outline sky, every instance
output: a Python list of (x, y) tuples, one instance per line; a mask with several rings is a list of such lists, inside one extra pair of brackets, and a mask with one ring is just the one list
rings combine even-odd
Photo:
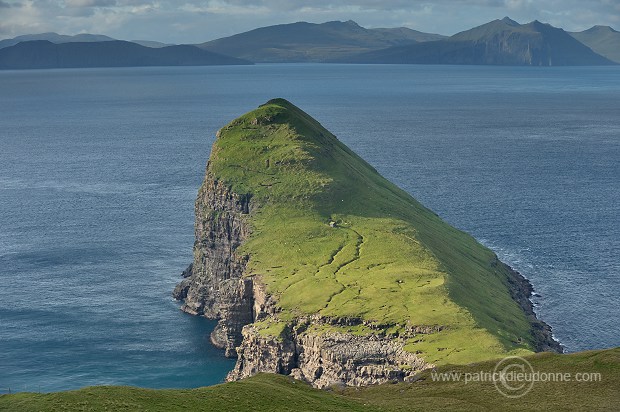
[(153, 40), (169, 43), (198, 43), (250, 30), (258, 27), (302, 21), (317, 23), (336, 20), (353, 20), (367, 28), (403, 26), (422, 31), (450, 35), (507, 15), (522, 24), (536, 19), (570, 31), (580, 31), (597, 24), (608, 25), (620, 30), (620, 0), (356, 0), (341, 2), (330, 0), (301, 1), (297, 0), (181, 0), (177, 1), (99, 0), (0, 0), (0, 39), (25, 34), (52, 32), (71, 35), (81, 33), (104, 34), (118, 39), (131, 40)]

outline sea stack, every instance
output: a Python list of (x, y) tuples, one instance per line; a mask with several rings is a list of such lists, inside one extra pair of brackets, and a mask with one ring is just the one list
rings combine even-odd
[(195, 230), (194, 259), (174, 293), (186, 312), (219, 320), (210, 340), (238, 362), (227, 378), (232, 381), (261, 372), (273, 372), (300, 378), (320, 388), (336, 385), (360, 385), (410, 380), (418, 371), (442, 364), (461, 364), (546, 350), (561, 351), (559, 344), (552, 339), (550, 327), (536, 318), (529, 299), (533, 289), (527, 280), (498, 260), (497, 256), (469, 235), (454, 228), (382, 176), (310, 116), (284, 99), (274, 99), (228, 124), (218, 132), (195, 205)]

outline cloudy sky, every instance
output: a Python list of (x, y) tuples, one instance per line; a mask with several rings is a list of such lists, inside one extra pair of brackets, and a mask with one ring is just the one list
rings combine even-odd
[(391, 27), (404, 26), (423, 31), (450, 35), (497, 18), (508, 16), (522, 23), (536, 19), (572, 31), (584, 30), (596, 24), (609, 25), (620, 30), (620, 0), (356, 0), (341, 2), (330, 0), (301, 1), (297, 0), (189, 0), (167, 1), (109, 0), (0, 0), (0, 38), (9, 38), (17, 35), (52, 31), (64, 34), (90, 33), (105, 34), (122, 40), (145, 39), (173, 43), (197, 43), (267, 25), (305, 21), (318, 23), (333, 20), (354, 20), (364, 27)]

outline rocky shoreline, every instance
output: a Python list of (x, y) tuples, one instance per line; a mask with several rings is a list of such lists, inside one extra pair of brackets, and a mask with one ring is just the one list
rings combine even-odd
[(507, 269), (510, 276), (508, 280), (509, 290), (513, 299), (518, 303), (525, 313), (532, 327), (531, 331), (534, 338), (536, 352), (550, 352), (563, 353), (564, 349), (560, 343), (553, 338), (552, 329), (550, 325), (537, 318), (531, 298), (534, 294), (534, 288), (530, 281), (518, 272), (509, 266), (496, 259), (491, 265), (502, 265)]
[[(347, 326), (364, 323), (361, 319), (337, 319), (314, 316), (288, 321), (279, 336), (264, 335), (254, 326), (255, 322), (277, 318), (278, 308), (275, 300), (267, 292), (259, 276), (245, 272), (248, 256), (237, 253), (237, 249), (250, 235), (249, 216), (258, 207), (249, 196), (236, 194), (210, 174), (207, 166), (207, 173), (196, 200), (194, 261), (183, 273), (184, 278), (175, 288), (173, 297), (183, 301), (182, 310), (188, 313), (219, 320), (211, 336), (212, 344), (225, 350), (226, 357), (237, 357), (236, 367), (228, 375), (227, 380), (238, 380), (264, 371), (288, 375), (304, 380), (319, 388), (335, 385), (356, 386), (414, 379), (417, 372), (435, 366), (403, 348), (407, 339), (418, 333), (434, 333), (430, 330), (411, 330), (410, 336), (384, 336), (379, 329), (376, 334), (359, 335), (327, 331), (322, 333), (308, 333), (308, 325)], [(537, 318), (530, 300), (534, 289), (528, 280), (496, 259), (490, 265), (503, 265), (509, 270), (508, 287), (514, 300), (518, 302), (530, 321), (537, 351), (562, 352), (562, 346), (552, 338), (551, 327)]]

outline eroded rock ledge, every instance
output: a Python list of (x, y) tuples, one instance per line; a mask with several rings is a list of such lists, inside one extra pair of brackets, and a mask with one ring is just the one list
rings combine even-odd
[(375, 335), (359, 336), (346, 333), (325, 332), (320, 334), (300, 333), (295, 328), (289, 325), (280, 337), (264, 336), (251, 324), (243, 329), (243, 343), (238, 349), (239, 357), (234, 370), (229, 373), (227, 380), (236, 380), (251, 376), (259, 372), (270, 372), (288, 375), (312, 383), (314, 387), (323, 388), (333, 385), (355, 386), (384, 383), (391, 381), (403, 381), (412, 380), (417, 372), (432, 366), (414, 354), (403, 350), (404, 341)]

